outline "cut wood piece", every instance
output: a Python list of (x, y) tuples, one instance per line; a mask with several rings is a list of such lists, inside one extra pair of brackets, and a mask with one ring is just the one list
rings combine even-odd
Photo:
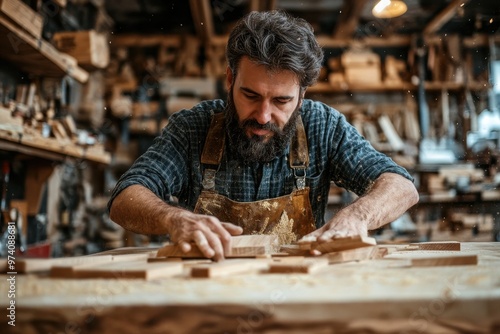
[(273, 263), (300, 263), (304, 261), (306, 257), (302, 256), (287, 256), (285, 257), (273, 257), (272, 260)]
[(204, 264), (200, 265), (196, 265), (191, 268), (191, 277), (202, 278), (220, 277), (232, 275), (237, 274), (246, 273), (268, 268), (269, 264), (269, 261), (264, 259), (265, 260), (226, 260), (218, 263)]
[(94, 256), (82, 257), (70, 258), (74, 261), (66, 261), (65, 263), (52, 265), (50, 272), (50, 277), (65, 278), (73, 278), (74, 269), (82, 266), (89, 265), (94, 265), (106, 263), (110, 263), (114, 260), (112, 255), (103, 255), (101, 256)]
[[(115, 262), (134, 261), (138, 261), (140, 260), (145, 262), (149, 255), (150, 254), (145, 253), (141, 254), (128, 254), (111, 256), (110, 254), (106, 255), (92, 255), (76, 257), (60, 258), (32, 258), (18, 259), (16, 266), (17, 272), (22, 273), (28, 273), (50, 271), (52, 267), (68, 267), (82, 265), (86, 263), (99, 263), (109, 261)], [(105, 257), (105, 260), (96, 259), (101, 257)]]
[[(255, 257), (256, 255), (267, 254), (272, 254), (278, 246), (278, 238), (274, 235), (245, 235), (241, 236), (235, 236), (231, 238), (231, 250), (229, 254), (225, 254), (225, 257), (231, 258), (232, 257)], [(206, 258), (203, 254), (193, 242), (190, 252), (185, 253), (177, 244), (167, 244), (158, 250), (157, 257), (170, 257), (193, 258)]]
[(322, 253), (328, 253), (335, 252), (352, 249), (376, 245), (376, 241), (373, 237), (355, 236), (351, 236), (353, 237), (338, 238), (325, 242), (315, 242), (317, 241), (309, 242), (306, 241), (298, 243), (300, 248), (308, 250), (312, 249), (317, 250)]
[(336, 252), (329, 253), (323, 256), (328, 260), (330, 264), (337, 263), (341, 263), (355, 261), (368, 260), (374, 258), (378, 256), (378, 251), (376, 246), (368, 246), (364, 247), (358, 248)]
[(122, 247), (101, 252), (97, 254), (89, 255), (90, 256), (113, 255), (117, 256), (120, 255), (131, 256), (134, 254), (146, 254), (147, 257), (155, 257), (157, 253), (158, 249), (159, 248), (153, 247)]
[(75, 268), (73, 274), (75, 278), (108, 278), (125, 279), (132, 278), (149, 280), (153, 279), (169, 277), (182, 274), (183, 270), (183, 266), (181, 262), (157, 263), (149, 263), (145, 261), (128, 261), (126, 262), (116, 262), (98, 265)]
[(291, 244), (287, 245), (281, 245), (280, 250), (282, 252), (284, 252), (290, 255), (297, 256), (304, 256), (311, 255), (310, 251), (307, 249), (303, 249), (300, 245), (296, 244)]
[(315, 272), (322, 268), (326, 267), (329, 263), (328, 259), (322, 258), (312, 258), (310, 259), (305, 259), (296, 263), (271, 263), (269, 266), (269, 273), (284, 273), (288, 274), (293, 273), (303, 273), (310, 274)]
[(478, 261), (477, 255), (461, 255), (459, 256), (428, 256), (416, 257), (411, 259), (411, 266), (414, 267), (443, 266), (469, 265), (477, 265)]
[(413, 243), (409, 244), (409, 247), (418, 247), (419, 250), (424, 250), (445, 251), (460, 251), (461, 249), (461, 243), (456, 241), (445, 241), (443, 242), (433, 242)]
[(137, 254), (107, 255), (91, 256), (84, 256), (73, 258), (77, 260), (72, 262), (67, 261), (61, 264), (56, 264), (51, 267), (50, 272), (50, 276), (54, 277), (63, 278), (75, 278), (75, 271), (81, 269), (98, 265), (109, 265), (115, 263), (136, 261), (145, 262), (148, 258), (148, 254), (144, 253), (139, 253)]

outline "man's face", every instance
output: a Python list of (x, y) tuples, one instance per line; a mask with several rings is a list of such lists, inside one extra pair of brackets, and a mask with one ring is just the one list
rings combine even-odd
[(230, 135), (230, 141), (246, 162), (266, 162), (275, 158), (285, 149), (294, 133), (296, 120), (298, 116), (302, 98), (300, 94), (300, 89), (296, 75), (290, 71), (271, 72), (264, 66), (255, 64), (247, 58), (242, 58), (235, 78), (228, 68), (226, 83), (229, 91), (228, 102), (227, 122)]

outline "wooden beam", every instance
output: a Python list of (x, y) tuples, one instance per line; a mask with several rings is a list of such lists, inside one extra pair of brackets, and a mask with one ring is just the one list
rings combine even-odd
[[(402, 47), (409, 46), (411, 42), (411, 37), (402, 35), (394, 35), (386, 38), (372, 37), (366, 37), (355, 42), (365, 46), (370, 47)], [(316, 37), (319, 44), (323, 47), (338, 48), (342, 48), (349, 47), (353, 42), (352, 38), (333, 38), (329, 36), (320, 35)]]
[(369, 0), (360, 0), (356, 1), (344, 0), (344, 2), (341, 13), (333, 34), (333, 38), (338, 39), (348, 39), (352, 37), (358, 25), (361, 15), (366, 4)]
[(144, 47), (157, 46), (161, 45), (168, 46), (179, 47), (181, 43), (181, 35), (162, 35), (128, 34), (119, 34), (117, 35), (113, 35), (111, 42), (111, 47)]
[(212, 38), (215, 34), (212, 9), (209, 0), (190, 0), (190, 4), (192, 15), (193, 20), (197, 34), (201, 41), (210, 44)]
[(452, 0), (446, 8), (435, 16), (428, 24), (423, 31), (424, 35), (436, 33), (439, 29), (455, 16), (459, 8), (465, 6), (469, 0)]
[(249, 4), (249, 11), (267, 11), (276, 9), (276, 4), (277, 0), (251, 0)]

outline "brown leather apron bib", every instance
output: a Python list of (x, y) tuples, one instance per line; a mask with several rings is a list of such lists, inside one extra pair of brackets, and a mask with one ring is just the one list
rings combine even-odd
[(315, 229), (313, 214), (309, 198), (309, 188), (305, 186), (305, 171), (309, 162), (307, 141), (301, 118), (297, 118), (297, 128), (296, 133), (292, 140), (289, 160), (295, 176), (296, 184), (295, 188), (291, 194), (275, 198), (251, 202), (237, 202), (215, 192), (215, 176), (217, 168), (221, 161), (224, 148), (225, 137), (224, 124), (224, 113), (214, 114), (201, 157), (201, 162), (206, 166), (202, 181), (204, 189), (201, 193), (194, 209), (195, 213), (210, 215), (217, 217), (221, 222), (230, 222), (243, 228), (243, 234), (272, 234), (278, 236), (280, 244), (290, 244)]

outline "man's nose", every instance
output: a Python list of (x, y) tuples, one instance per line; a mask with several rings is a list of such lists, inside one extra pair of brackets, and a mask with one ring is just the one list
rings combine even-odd
[(272, 104), (268, 101), (265, 100), (258, 104), (257, 109), (255, 113), (255, 120), (260, 124), (266, 124), (270, 122), (271, 118)]

